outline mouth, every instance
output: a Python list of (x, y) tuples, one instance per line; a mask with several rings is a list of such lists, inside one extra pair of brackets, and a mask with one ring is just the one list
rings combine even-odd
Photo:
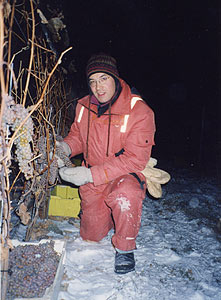
[(96, 94), (99, 96), (97, 97), (103, 97), (105, 94), (105, 92), (101, 93)]

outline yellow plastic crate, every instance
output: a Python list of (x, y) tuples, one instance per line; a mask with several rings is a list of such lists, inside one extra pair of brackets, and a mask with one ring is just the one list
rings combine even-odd
[(53, 190), (52, 189), (51, 195), (56, 196), (63, 198), (68, 198), (66, 197), (67, 193), (67, 186), (61, 185), (56, 185)]
[(66, 198), (68, 199), (79, 198), (78, 188), (72, 188), (68, 186), (67, 185), (66, 194)]
[(51, 194), (49, 205), (48, 215), (51, 216), (57, 216), (72, 217), (77, 218), (80, 211), (80, 198), (77, 198), (67, 199), (52, 195)]
[(60, 197), (66, 199), (80, 198), (79, 197), (78, 188), (71, 188), (70, 186), (60, 185), (56, 185), (53, 190), (52, 189), (51, 195)]

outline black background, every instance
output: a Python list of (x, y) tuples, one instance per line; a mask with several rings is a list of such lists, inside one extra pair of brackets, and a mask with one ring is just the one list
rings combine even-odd
[(85, 67), (87, 60), (93, 53), (102, 52), (109, 53), (117, 59), (120, 75), (129, 84), (136, 87), (142, 96), (155, 113), (157, 130), (155, 139), (156, 145), (153, 150), (153, 156), (163, 160), (167, 160), (177, 167), (188, 167), (203, 170), (215, 170), (218, 163), (219, 118), (218, 85), (218, 23), (219, 18), (218, 1), (200, 1), (166, 0), (162, 1), (152, 0), (100, 0), (95, 1), (45, 1), (48, 3), (63, 10), (65, 23), (69, 34), (70, 44), (73, 48), (67, 55), (67, 60), (74, 57), (78, 73), (71, 80), (76, 81), (76, 88), (80, 81), (83, 92), (87, 92), (85, 73)]

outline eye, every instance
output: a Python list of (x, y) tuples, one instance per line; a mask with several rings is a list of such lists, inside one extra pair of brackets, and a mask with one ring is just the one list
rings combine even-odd
[(101, 82), (105, 82), (108, 78), (108, 76), (103, 76), (100, 78)]
[(95, 81), (91, 80), (89, 82), (90, 87), (91, 85), (92, 87), (95, 83)]

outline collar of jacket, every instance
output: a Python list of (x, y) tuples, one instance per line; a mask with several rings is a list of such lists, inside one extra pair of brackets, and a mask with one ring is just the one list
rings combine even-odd
[[(121, 84), (122, 90), (116, 102), (112, 105), (111, 110), (111, 114), (115, 114), (122, 115), (129, 114), (131, 110), (131, 105), (130, 101), (132, 97), (131, 90), (129, 86), (123, 79), (119, 79)], [(82, 105), (86, 108), (89, 109), (89, 105), (90, 95), (88, 95), (78, 101), (78, 103)], [(97, 111), (95, 110), (96, 106), (95, 104), (91, 104), (91, 110)]]

